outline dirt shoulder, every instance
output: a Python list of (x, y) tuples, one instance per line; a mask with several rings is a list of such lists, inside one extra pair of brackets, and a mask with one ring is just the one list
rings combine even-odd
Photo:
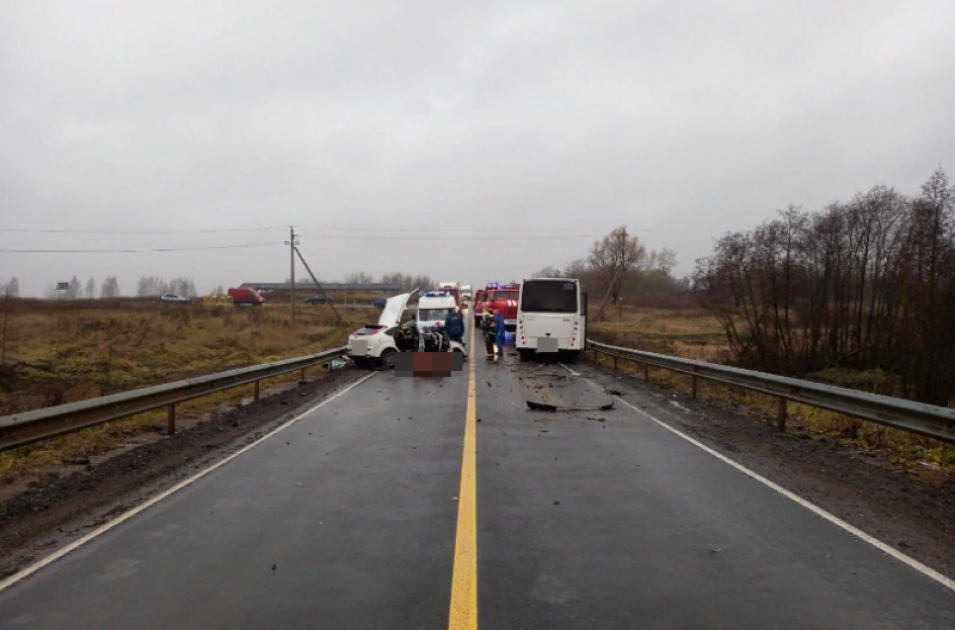
[(207, 414), (202, 421), (193, 422), (173, 436), (163, 436), (139, 445), (113, 451), (101, 457), (92, 458), (87, 466), (73, 466), (70, 473), (46, 472), (41, 478), (0, 502), (0, 578), (11, 575), (41, 557), (76, 540), (115, 516), (145, 501), (213, 462), (230, 454), (265, 434), (270, 430), (360, 379), (368, 372), (349, 367), (316, 377), (301, 385), (281, 388), (258, 402)]
[(955, 482), (948, 475), (930, 469), (906, 468), (893, 464), (886, 453), (862, 450), (857, 446), (843, 444), (830, 437), (813, 437), (799, 423), (791, 422), (786, 434), (778, 432), (769, 417), (739, 405), (701, 398), (696, 400), (663, 384), (645, 384), (640, 377), (589, 362), (582, 362), (573, 369), (605, 387), (619, 391), (623, 399), (661, 420), (701, 441), (757, 473), (794, 492), (887, 544), (949, 576), (955, 575)]

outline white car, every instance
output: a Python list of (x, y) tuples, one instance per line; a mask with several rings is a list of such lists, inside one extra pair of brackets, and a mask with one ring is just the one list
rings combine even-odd
[(190, 302), (190, 298), (173, 294), (167, 294), (160, 297), (162, 302), (173, 303), (186, 303)]
[(349, 336), (347, 347), (349, 356), (358, 367), (366, 368), (379, 367), (388, 368), (393, 367), (395, 355), (403, 351), (423, 351), (423, 341), (413, 319), (401, 325), (401, 318), (411, 297), (417, 293), (417, 289), (409, 293), (403, 294), (389, 298), (376, 324), (368, 324)]

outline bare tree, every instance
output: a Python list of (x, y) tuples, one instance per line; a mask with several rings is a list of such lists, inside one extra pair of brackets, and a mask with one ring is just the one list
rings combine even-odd
[(100, 295), (103, 298), (113, 298), (120, 297), (121, 293), (117, 278), (114, 276), (108, 276), (103, 282), (101, 286)]
[(436, 283), (427, 274), (412, 277), (411, 289), (417, 288), (421, 290), (422, 292), (433, 289)]
[(677, 263), (676, 253), (671, 250), (665, 248), (659, 251), (652, 251), (647, 258), (645, 268), (641, 273), (638, 299), (642, 302), (646, 302), (652, 299), (654, 304), (666, 303), (666, 298), (675, 296), (683, 292), (682, 282), (673, 276), (672, 271)]
[(381, 277), (381, 284), (396, 284), (403, 285), (404, 275), (400, 272), (393, 272), (391, 273), (384, 273)]
[(15, 338), (13, 329), (9, 322), (10, 318), (10, 312), (12, 307), (11, 302), (15, 296), (10, 293), (10, 288), (9, 283), (3, 287), (2, 297), (0, 295), (0, 367), (6, 366), (8, 356), (14, 349)]
[(634, 272), (638, 270), (646, 258), (646, 250), (637, 237), (628, 235), (626, 226), (622, 226), (615, 229), (600, 241), (595, 241), (588, 259), (591, 268), (602, 282), (605, 289), (613, 304), (617, 304), (624, 288), (633, 282)]
[(646, 266), (648, 270), (657, 270), (661, 271), (666, 275), (670, 275), (677, 262), (677, 257), (675, 252), (667, 248), (663, 248), (659, 252), (655, 250), (651, 251), (646, 262)]
[(66, 298), (70, 300), (75, 300), (82, 297), (82, 284), (78, 277), (74, 275), (68, 285)]
[(366, 284), (373, 283), (374, 281), (373, 277), (368, 274), (364, 272), (353, 272), (346, 277), (345, 282), (349, 284)]
[(531, 277), (534, 278), (560, 278), (564, 277), (559, 269), (551, 266), (548, 266), (533, 273)]
[(13, 349), (12, 347), (15, 341), (14, 334), (9, 322), (13, 299), (19, 297), (19, 290), (18, 281), (15, 276), (9, 282), (0, 284), (0, 367), (5, 366), (9, 354)]
[(19, 282), (17, 277), (12, 277), (6, 284), (0, 285), (0, 294), (5, 297), (15, 298), (19, 298)]
[(94, 299), (96, 296), (96, 284), (94, 279), (90, 278), (86, 284), (84, 297), (87, 299)]
[(197, 293), (194, 282), (191, 278), (177, 277), (169, 281), (167, 288), (163, 293), (167, 292), (186, 297), (192, 298), (197, 296)]
[(225, 295), (226, 293), (222, 285), (218, 285), (210, 294), (211, 296), (216, 297), (220, 297)]
[(156, 297), (173, 292), (169, 284), (162, 277), (156, 276), (142, 276), (137, 284), (136, 296), (141, 297)]

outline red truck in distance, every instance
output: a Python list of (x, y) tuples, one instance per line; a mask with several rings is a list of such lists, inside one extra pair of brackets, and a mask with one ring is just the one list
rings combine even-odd
[(258, 306), (265, 303), (265, 299), (256, 291), (252, 289), (234, 288), (230, 288), (227, 293), (233, 300), (233, 305), (239, 305), (248, 304), (254, 306)]

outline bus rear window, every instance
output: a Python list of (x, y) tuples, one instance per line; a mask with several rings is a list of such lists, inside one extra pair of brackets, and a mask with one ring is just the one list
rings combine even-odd
[(572, 282), (528, 282), (524, 284), (521, 308), (523, 312), (576, 313), (578, 309), (576, 284)]

